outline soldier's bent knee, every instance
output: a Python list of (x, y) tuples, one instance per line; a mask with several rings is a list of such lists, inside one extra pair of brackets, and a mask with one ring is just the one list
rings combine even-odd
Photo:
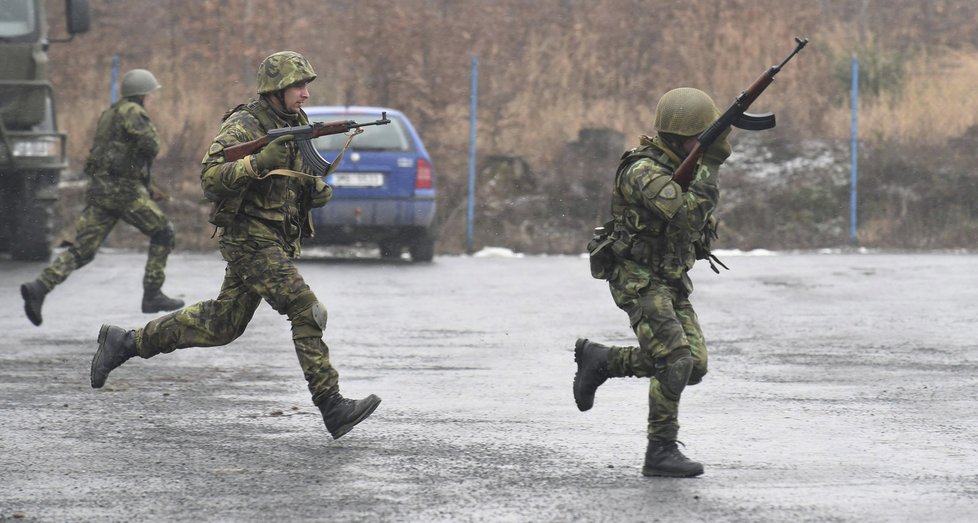
[(170, 250), (174, 249), (175, 241), (175, 232), (172, 223), (166, 222), (164, 227), (150, 236), (150, 245), (155, 245), (162, 246)]
[(75, 260), (76, 264), (79, 268), (88, 264), (94, 259), (95, 255), (94, 251), (89, 252), (80, 250), (75, 246), (73, 245), (67, 249)]
[(706, 367), (695, 365), (694, 366), (689, 379), (687, 385), (688, 386), (699, 384), (707, 373)]
[(673, 351), (666, 359), (666, 364), (657, 377), (663, 386), (663, 391), (666, 396), (675, 401), (679, 399), (691, 376), (695, 362), (692, 356), (691, 351), (687, 348), (682, 348)]
[(292, 324), (293, 338), (296, 339), (308, 337), (321, 337), (326, 325), (328, 316), (326, 307), (316, 299), (312, 292), (306, 292), (293, 299), (288, 306), (287, 314)]

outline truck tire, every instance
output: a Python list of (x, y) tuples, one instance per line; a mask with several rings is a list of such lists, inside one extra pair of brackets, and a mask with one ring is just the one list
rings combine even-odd
[(52, 255), (51, 238), (53, 222), (53, 206), (56, 200), (52, 197), (55, 193), (56, 189), (46, 178), (44, 182), (26, 183), (21, 186), (16, 201), (22, 202), (23, 207), (14, 212), (9, 217), (14, 224), (12, 236), (9, 243), (9, 248), (12, 259), (20, 261), (48, 261)]
[(23, 261), (49, 261), (52, 252), (50, 243), (51, 225), (51, 208), (41, 205), (31, 205), (18, 222), (15, 239), (11, 242), (11, 255), (14, 260)]

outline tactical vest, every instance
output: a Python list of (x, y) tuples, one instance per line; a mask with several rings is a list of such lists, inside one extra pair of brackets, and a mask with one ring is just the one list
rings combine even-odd
[[(630, 150), (623, 154), (616, 173), (611, 209), (614, 222), (614, 235), (616, 240), (611, 247), (616, 255), (648, 267), (668, 278), (679, 278), (681, 274), (690, 268), (695, 259), (687, 255), (691, 253), (691, 237), (679, 228), (670, 228), (667, 220), (651, 209), (626, 201), (621, 192), (621, 177), (639, 159), (649, 159), (668, 173), (675, 169), (669, 163), (670, 159), (668, 155), (656, 147), (647, 145)], [(657, 194), (662, 190), (670, 190), (671, 176), (664, 175), (655, 178), (647, 189), (652, 193)]]
[[(238, 195), (216, 204), (212, 217), (211, 222), (220, 227), (229, 227), (237, 214), (244, 214), (263, 221), (275, 228), (280, 228), (285, 239), (290, 242), (301, 237), (308, 237), (313, 234), (310, 216), (311, 207), (310, 196), (303, 183), (287, 177), (271, 176), (258, 180), (253, 180), (248, 187)], [(267, 109), (261, 107), (261, 100), (255, 99), (246, 104), (241, 104), (230, 110), (222, 117), (222, 123), (239, 111), (245, 111), (258, 121), (261, 132), (265, 135), (271, 129), (279, 128), (281, 124), (270, 115)], [(305, 171), (297, 151), (293, 148), (290, 158), (290, 168), (299, 171)], [(308, 124), (308, 119), (304, 112), (300, 111), (296, 124), (301, 125)]]
[(84, 171), (87, 175), (95, 177), (107, 177), (140, 181), (147, 181), (149, 174), (149, 165), (153, 158), (140, 155), (132, 143), (132, 139), (126, 131), (123, 120), (125, 106), (130, 104), (139, 105), (129, 99), (122, 99), (111, 106), (102, 113), (98, 121), (92, 147), (86, 160)]

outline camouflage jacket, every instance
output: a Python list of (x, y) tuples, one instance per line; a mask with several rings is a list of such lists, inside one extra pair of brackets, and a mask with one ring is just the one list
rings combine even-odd
[(88, 193), (90, 202), (99, 203), (108, 200), (130, 200), (145, 194), (150, 172), (150, 165), (160, 151), (160, 139), (156, 129), (144, 107), (131, 98), (123, 98), (103, 111), (98, 121), (92, 146), (85, 164), (85, 173), (91, 177)]
[[(219, 133), (214, 139), (202, 161), (201, 185), (208, 199), (218, 202), (216, 210), (223, 213), (224, 221), (211, 220), (219, 227), (222, 242), (242, 243), (249, 242), (260, 245), (277, 244), (295, 257), (300, 253), (302, 237), (312, 237), (311, 208), (325, 205), (332, 196), (332, 189), (321, 179), (270, 176), (260, 179), (251, 174), (256, 172), (253, 157), (249, 156), (233, 162), (226, 162), (222, 153), (226, 147), (260, 138), (273, 128), (308, 124), (308, 119), (304, 112), (286, 114), (275, 110), (266, 99), (262, 98), (239, 106), (226, 113)], [(312, 174), (305, 168), (294, 142), (289, 144), (291, 151), (288, 164), (277, 167)]]
[(718, 164), (700, 167), (686, 192), (670, 178), (679, 164), (679, 157), (655, 138), (643, 137), (640, 146), (624, 155), (617, 173), (612, 199), (612, 214), (615, 224), (613, 249), (619, 261), (611, 280), (611, 284), (636, 293), (654, 280), (681, 287), (687, 294), (693, 290), (687, 273), (697, 259), (695, 245), (713, 232), (709, 229), (715, 222), (712, 216), (720, 197), (717, 178)]

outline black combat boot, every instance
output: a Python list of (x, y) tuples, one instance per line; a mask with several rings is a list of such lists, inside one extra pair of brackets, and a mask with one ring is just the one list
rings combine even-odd
[(173, 311), (181, 308), (185, 305), (183, 300), (171, 298), (162, 293), (161, 289), (156, 289), (152, 290), (146, 289), (142, 300), (142, 313), (152, 313), (164, 311)]
[(676, 441), (666, 442), (659, 442), (650, 440), (647, 447), (644, 464), (642, 472), (644, 476), (687, 477), (694, 477), (703, 474), (704, 470), (703, 465), (687, 458), (679, 449)]
[(21, 293), (24, 300), (24, 306), (26, 315), (33, 324), (39, 326), (43, 321), (41, 313), (42, 305), (46, 294), (50, 292), (48, 288), (39, 280), (35, 280), (21, 285)]
[(137, 354), (136, 350), (135, 331), (131, 330), (127, 331), (119, 327), (103, 324), (98, 335), (98, 348), (92, 360), (90, 379), (92, 388), (101, 388), (104, 384), (109, 373)]
[(322, 414), (324, 422), (333, 439), (337, 439), (349, 432), (353, 427), (367, 418), (377, 407), (382, 402), (380, 398), (372, 394), (361, 400), (355, 400), (342, 397), (339, 393), (335, 393), (322, 400), (318, 406)]
[(575, 346), (575, 360), (577, 367), (573, 384), (574, 399), (580, 411), (587, 411), (593, 406), (596, 389), (608, 379), (608, 363), (609, 347), (583, 339), (578, 339)]

